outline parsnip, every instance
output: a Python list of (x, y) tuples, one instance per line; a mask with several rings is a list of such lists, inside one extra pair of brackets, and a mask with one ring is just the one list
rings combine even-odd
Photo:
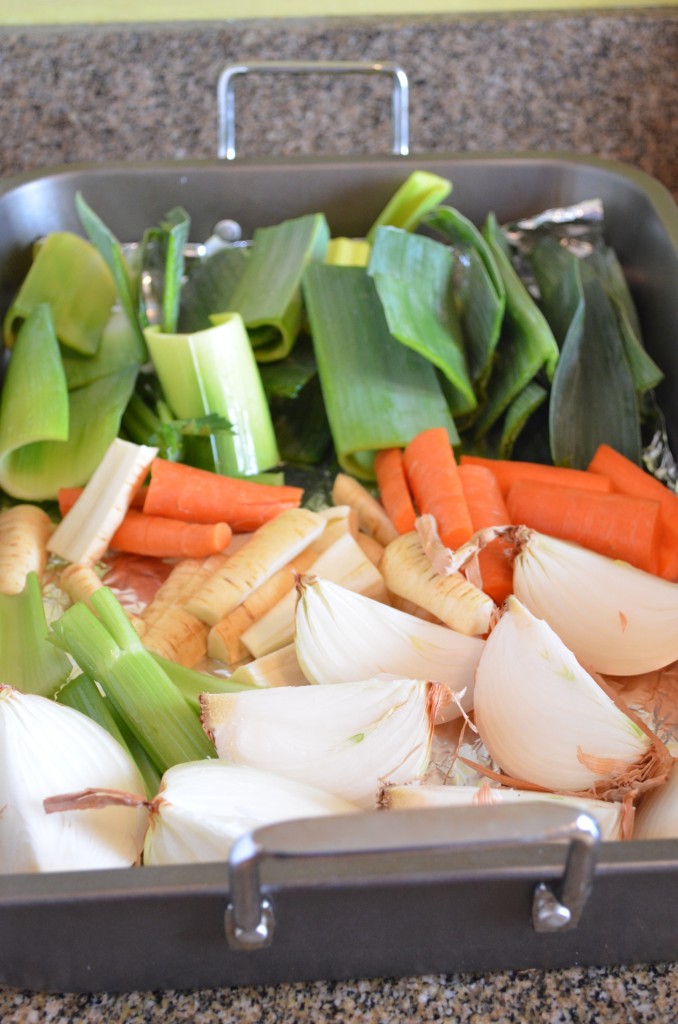
[(299, 664), (294, 642), (237, 668), (229, 677), (233, 682), (266, 687), (308, 685), (308, 681), (304, 675)]
[(473, 636), (485, 634), (497, 609), (493, 601), (481, 590), (466, 580), (460, 572), (442, 575), (434, 570), (417, 533), (413, 531), (400, 536), (386, 547), (380, 566), (387, 589), (399, 597), (410, 601), (436, 616), (439, 620), (457, 631)]
[(153, 599), (142, 613), (142, 618), (146, 624), (143, 640), (146, 649), (187, 667), (194, 667), (207, 653), (208, 626), (185, 608), (186, 602), (199, 586), (205, 582), (218, 567), (222, 566), (228, 556), (216, 555), (202, 560), (184, 559), (176, 565)]
[(221, 570), (213, 574), (187, 602), (186, 609), (211, 627), (244, 601), (252, 591), (312, 543), (322, 532), (326, 523), (322, 516), (307, 509), (291, 509), (282, 512), (274, 519), (261, 526), (241, 549), (230, 557)]
[(332, 490), (332, 499), (335, 505), (347, 504), (355, 509), (358, 515), (360, 526), (362, 530), (385, 546), (398, 537), (398, 533), (382, 506), (367, 490), (361, 483), (346, 474), (338, 473), (335, 479)]
[(72, 508), (68, 511), (48, 541), (47, 550), (71, 562), (92, 565), (106, 552), (109, 542), (124, 518), (132, 498), (145, 476), (151, 463), (157, 454), (157, 449), (115, 438)]
[(42, 580), (47, 558), (47, 543), (54, 530), (54, 525), (47, 514), (37, 506), (26, 504), (19, 504), (4, 510), (0, 515), (0, 592), (9, 595), (20, 593), (24, 588), (28, 572), (34, 572)]
[[(388, 601), (382, 575), (363, 551), (356, 539), (347, 532), (337, 540), (312, 563), (309, 572), (381, 601)], [(296, 601), (296, 592), (290, 591), (268, 612), (242, 634), (242, 642), (254, 657), (258, 658), (291, 643), (294, 637), (294, 616)]]

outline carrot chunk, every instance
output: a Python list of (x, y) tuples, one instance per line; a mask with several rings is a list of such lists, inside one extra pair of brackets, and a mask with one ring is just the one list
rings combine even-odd
[(574, 542), (611, 558), (620, 559), (648, 572), (658, 573), (661, 539), (660, 506), (658, 502), (616, 493), (608, 494), (529, 481), (518, 481), (512, 485), (507, 498), (507, 507), (513, 524), (529, 526), (543, 533)]
[(678, 496), (645, 470), (611, 447), (605, 444), (600, 444), (589, 465), (587, 471), (594, 475), (603, 474), (610, 480), (615, 491), (629, 496), (658, 501), (661, 510), (662, 548), (659, 567), (659, 575), (672, 581), (678, 581)]
[(374, 467), (382, 504), (398, 533), (403, 534), (414, 530), (416, 514), (405, 471), (403, 452), (401, 448), (390, 448), (378, 452), (375, 458)]
[(505, 498), (513, 482), (520, 480), (533, 480), (547, 484), (557, 484), (608, 493), (613, 490), (612, 482), (601, 475), (594, 476), (586, 470), (573, 469), (566, 467), (515, 460), (517, 461), (487, 458), (465, 454), (460, 457), (460, 465), (483, 465), (491, 469), (497, 478), (502, 492)]
[(224, 551), (230, 542), (232, 535), (231, 527), (225, 523), (193, 523), (150, 515), (138, 510), (128, 510), (120, 526), (111, 538), (110, 547), (114, 550), (155, 557), (200, 558)]
[(446, 430), (441, 427), (422, 431), (409, 442), (404, 451), (404, 463), (406, 476), (419, 514), (431, 514), (435, 519), (441, 541), (449, 548), (455, 549), (471, 537), (473, 530), (471, 519), (458, 471), (458, 466)]
[[(512, 522), (496, 476), (487, 466), (463, 464), (458, 469), (470, 514), (474, 532), (488, 527), (507, 525)], [(479, 553), (478, 562), (482, 588), (499, 606), (513, 590), (512, 544), (502, 538), (496, 538)]]
[(300, 507), (304, 489), (298, 487), (271, 485), (224, 476), (205, 470), (158, 458), (151, 464), (151, 477), (144, 505), (144, 514), (155, 515), (197, 523), (210, 523), (227, 522), (235, 533), (250, 533), (286, 509)]

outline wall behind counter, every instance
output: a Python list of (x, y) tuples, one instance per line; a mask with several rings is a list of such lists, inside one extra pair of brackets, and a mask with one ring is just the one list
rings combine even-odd
[[(220, 71), (228, 64), (257, 59), (398, 61), (410, 77), (410, 151), (574, 151), (628, 162), (655, 176), (678, 197), (676, 114), (678, 110), (678, 7), (648, 9), (374, 18), (356, 17), (13, 28), (0, 28), (0, 175), (5, 178), (27, 170), (83, 161), (179, 159), (217, 156), (216, 86)], [(238, 155), (384, 153), (390, 146), (390, 80), (380, 76), (248, 76), (239, 80), (235, 92)]]

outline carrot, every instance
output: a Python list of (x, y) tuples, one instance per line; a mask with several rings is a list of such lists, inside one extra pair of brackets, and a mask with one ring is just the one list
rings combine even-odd
[(300, 507), (304, 489), (298, 487), (270, 485), (225, 476), (209, 471), (156, 458), (151, 467), (151, 478), (144, 504), (144, 513), (199, 523), (227, 522), (235, 533), (252, 532), (283, 510)]
[(605, 444), (600, 444), (587, 469), (593, 474), (604, 474), (611, 481), (615, 491), (634, 497), (657, 501), (661, 509), (662, 539), (662, 550), (659, 567), (659, 575), (673, 581), (678, 581), (678, 496), (645, 470), (611, 447)]
[(378, 452), (375, 458), (374, 467), (382, 504), (399, 534), (406, 533), (414, 529), (416, 514), (404, 467), (403, 451), (399, 448), (390, 448)]
[(613, 490), (612, 482), (603, 476), (594, 476), (586, 470), (579, 470), (566, 467), (531, 462), (494, 459), (464, 454), (460, 459), (460, 465), (484, 465), (491, 469), (497, 478), (505, 499), (512, 484), (518, 480), (534, 480), (549, 484), (559, 483), (566, 486), (609, 493)]
[[(83, 492), (84, 488), (80, 487), (66, 487), (58, 489), (57, 498), (60, 513), (62, 517), (72, 508), (77, 500)], [(143, 507), (148, 487), (143, 485), (138, 488), (132, 497), (129, 507), (142, 509)]]
[[(480, 465), (462, 464), (458, 469), (470, 514), (474, 532), (487, 527), (506, 525), (511, 522), (507, 508), (497, 478), (488, 467)], [(501, 538), (497, 538), (479, 553), (478, 562), (482, 589), (493, 598), (496, 604), (500, 605), (513, 590), (512, 544)]]
[(408, 443), (404, 452), (404, 467), (411, 492), (420, 515), (429, 514), (435, 518), (440, 539), (447, 548), (455, 549), (470, 538), (473, 532), (471, 518), (464, 494), (454, 453), (446, 430), (441, 427), (422, 431)]
[(515, 481), (510, 490), (506, 501), (512, 523), (533, 528), (542, 533), (568, 540), (612, 558), (623, 560), (648, 572), (656, 573), (659, 562), (661, 538), (660, 506), (657, 502), (616, 493), (604, 494), (558, 485), (548, 485), (532, 481)]
[(228, 547), (232, 534), (230, 526), (224, 522), (212, 524), (194, 523), (147, 514), (135, 509), (127, 512), (122, 522), (110, 540), (111, 549), (124, 552), (155, 557), (186, 558), (199, 558), (224, 551)]

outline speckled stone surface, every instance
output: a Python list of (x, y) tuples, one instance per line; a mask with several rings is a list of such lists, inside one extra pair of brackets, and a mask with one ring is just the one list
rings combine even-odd
[[(677, 124), (678, 112), (678, 8), (608, 13), (373, 19), (321, 19), (88, 28), (0, 29), (0, 176), (75, 160), (207, 158), (217, 154), (216, 81), (224, 65), (255, 59), (399, 61), (410, 78), (411, 151), (562, 150), (582, 152), (629, 162), (651, 173), (678, 195)], [(390, 80), (381, 76), (270, 76), (240, 78), (235, 89), (238, 155), (313, 153), (386, 152), (390, 144)]]
[[(519, 16), (315, 20), (95, 28), (0, 30), (0, 177), (68, 162), (200, 158), (217, 155), (216, 82), (224, 65), (255, 59), (394, 60), (402, 64), (410, 79), (411, 151), (566, 150), (626, 161), (655, 176), (678, 197), (678, 10)], [(435, 1021), (566, 1024), (585, 1021), (672, 1024), (678, 1019), (678, 964), (614, 968), (584, 968), (283, 985), (271, 987), (110, 995), (44, 995), (0, 988), (0, 1019), (3, 1024), (193, 1022), (284, 1024), (331, 1021), (388, 1024), (411, 1021)], [(386, 152), (390, 144), (390, 83), (386, 78), (251, 77), (238, 81), (236, 100), (238, 155), (245, 156), (306, 153)]]
[(236, 1024), (319, 1024), (330, 1021), (336, 1024), (400, 1024), (443, 1020), (460, 1024), (628, 1024), (674, 1024), (678, 1016), (678, 966), (660, 965), (632, 970), (572, 969), (561, 971), (526, 971), (515, 973), (442, 975), (334, 983), (295, 984), (253, 988), (84, 996), (27, 995), (13, 990), (0, 991), (0, 1018), (4, 1024), (91, 1024), (104, 1021), (114, 1024)]

